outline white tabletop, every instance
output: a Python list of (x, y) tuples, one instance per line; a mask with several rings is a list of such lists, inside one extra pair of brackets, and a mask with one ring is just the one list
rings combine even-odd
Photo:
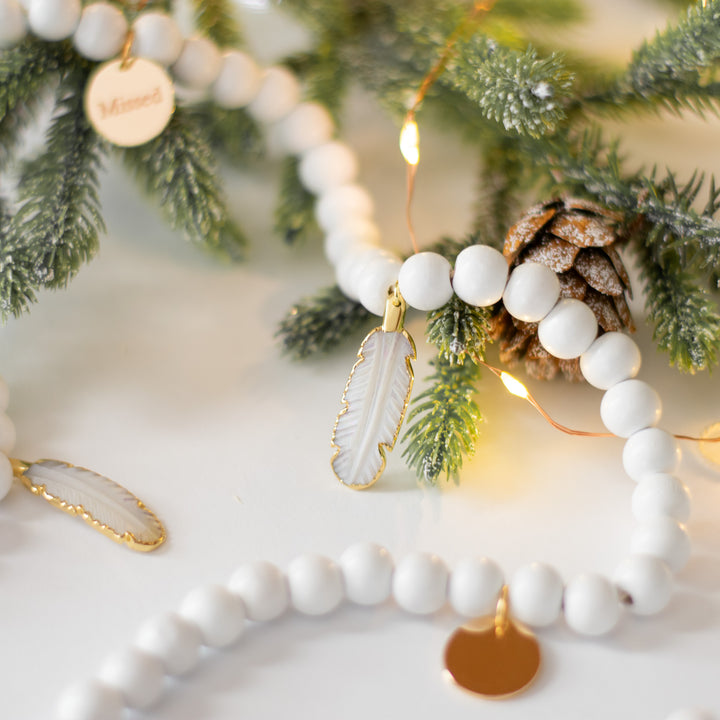
[[(112, 165), (103, 179), (102, 197), (109, 228), (99, 255), (63, 293), (43, 293), (30, 314), (0, 331), (0, 367), (11, 388), (10, 414), (18, 430), (17, 457), (62, 459), (103, 472), (139, 495), (165, 521), (170, 539), (153, 554), (133, 554), (34, 497), (17, 484), (0, 507), (0, 716), (9, 720), (50, 718), (57, 695), (69, 683), (92, 674), (106, 655), (128, 643), (144, 618), (175, 607), (189, 589), (206, 582), (223, 582), (240, 562), (265, 558), (284, 567), (298, 552), (318, 552), (335, 558), (355, 540), (383, 543), (397, 559), (416, 549), (438, 552), (450, 565), (468, 554), (486, 554), (499, 562), (508, 576), (518, 567), (536, 559), (554, 564), (566, 579), (585, 569), (609, 574), (628, 551), (632, 524), (630, 497), (634, 486), (621, 469), (622, 440), (586, 440), (559, 435), (486, 372), (478, 389), (478, 403), (486, 418), (476, 457), (464, 467), (459, 486), (442, 482), (436, 489), (419, 485), (396, 451), (376, 488), (359, 494), (341, 487), (330, 471), (329, 435), (360, 337), (350, 338), (331, 355), (296, 364), (282, 355), (274, 335), (278, 321), (295, 300), (333, 282), (318, 242), (288, 249), (271, 231), (278, 168), (265, 166), (227, 176), (234, 212), (253, 240), (248, 263), (223, 267), (164, 226), (121, 169)], [(342, 608), (327, 619), (288, 617), (270, 625), (253, 627), (232, 649), (214, 654), (166, 695), (151, 717), (169, 720), (402, 717), (513, 720), (662, 718), (679, 706), (701, 705), (720, 715), (717, 649), (720, 645), (720, 472), (704, 462), (694, 446), (686, 444), (681, 474), (695, 499), (689, 527), (695, 550), (668, 608), (657, 617), (639, 619), (627, 614), (611, 636), (596, 641), (575, 636), (561, 624), (538, 633), (545, 657), (541, 677), (525, 695), (500, 703), (475, 699), (448, 685), (441, 674), (442, 645), (459, 620), (447, 610), (429, 618), (404, 615), (390, 603), (378, 609)], [(469, 155), (452, 137), (426, 130), (415, 217), (423, 243), (468, 230), (476, 171)], [(404, 167), (395, 153), (396, 129), (365, 97), (353, 99), (346, 135), (361, 156), (363, 178), (377, 198), (379, 223), (393, 246), (405, 244), (402, 213)], [(652, 345), (637, 284), (635, 309), (644, 364), (641, 374), (663, 397), (665, 428), (695, 434), (720, 417), (720, 384), (716, 375), (681, 376)], [(627, 148), (638, 158), (687, 171), (708, 162), (708, 147), (718, 147), (719, 124), (647, 118), (630, 128)], [(589, 387), (529, 381), (534, 393), (556, 418), (575, 427), (600, 430), (600, 392)], [(418, 344), (416, 395), (423, 388), (433, 350), (423, 342), (423, 317), (412, 314), (408, 325)]]

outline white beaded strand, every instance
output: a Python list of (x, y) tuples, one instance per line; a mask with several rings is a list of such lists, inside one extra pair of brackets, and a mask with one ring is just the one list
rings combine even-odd
[[(503, 588), (503, 572), (491, 559), (473, 556), (458, 562), (451, 572), (438, 556), (427, 553), (413, 553), (401, 559), (395, 568), (389, 552), (376, 544), (363, 542), (352, 545), (342, 554), (339, 563), (317, 555), (300, 555), (288, 565), (287, 576), (269, 562), (243, 564), (232, 576), (226, 588), (213, 584), (195, 589), (181, 605), (180, 614), (166, 613), (144, 624), (132, 647), (112, 655), (102, 665), (95, 679), (69, 688), (59, 699), (56, 717), (60, 720), (120, 720), (123, 708), (151, 708), (166, 687), (163, 675), (184, 673), (198, 662), (200, 643), (217, 647), (218, 633), (233, 642), (240, 636), (245, 619), (238, 621), (237, 604), (247, 609), (247, 620), (273, 620), (286, 610), (290, 594), (294, 609), (303, 614), (324, 615), (337, 608), (343, 598), (363, 606), (378, 605), (392, 598), (399, 607), (411, 613), (429, 615), (449, 604), (463, 618), (493, 613)], [(665, 608), (670, 598), (673, 578), (666, 562), (647, 554), (632, 554), (619, 566), (613, 581), (592, 573), (579, 574), (564, 586), (556, 570), (538, 562), (517, 569), (508, 585), (511, 616), (536, 628), (551, 625), (563, 614), (567, 625), (580, 635), (597, 636), (611, 632), (619, 622), (623, 603), (638, 615), (652, 615)]]

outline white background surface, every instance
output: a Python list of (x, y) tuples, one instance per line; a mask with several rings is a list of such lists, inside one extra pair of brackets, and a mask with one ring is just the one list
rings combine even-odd
[[(17, 456), (27, 459), (54, 457), (92, 468), (133, 489), (162, 518), (170, 532), (167, 545), (151, 555), (132, 554), (15, 486), (0, 509), (0, 716), (5, 720), (37, 720), (50, 717), (57, 695), (68, 683), (91, 674), (109, 652), (128, 643), (144, 618), (173, 607), (196, 584), (222, 581), (244, 560), (267, 559), (283, 566), (299, 552), (314, 551), (336, 557), (352, 542), (366, 539), (385, 544), (397, 558), (412, 550), (436, 551), (451, 564), (465, 554), (488, 554), (508, 573), (533, 559), (553, 563), (566, 578), (583, 569), (611, 573), (630, 545), (632, 483), (621, 471), (621, 440), (582, 440), (557, 434), (486, 374), (477, 395), (486, 420), (476, 458), (463, 469), (461, 486), (420, 487), (395, 451), (385, 475), (371, 492), (349, 492), (330, 473), (329, 434), (360, 337), (351, 338), (331, 356), (298, 365), (281, 356), (273, 335), (277, 322), (294, 300), (332, 282), (318, 245), (287, 249), (270, 229), (278, 175), (272, 166), (229, 177), (227, 192), (254, 245), (247, 265), (222, 267), (163, 226), (121, 169), (112, 166), (102, 186), (109, 231), (99, 256), (64, 293), (44, 294), (30, 316), (10, 323), (0, 334), (0, 366), (11, 387), (11, 415), (18, 429)], [(668, 609), (658, 617), (641, 620), (627, 616), (613, 635), (600, 641), (577, 638), (561, 625), (539, 633), (544, 655), (543, 675), (526, 694), (502, 704), (475, 699), (446, 684), (440, 672), (443, 644), (457, 621), (448, 611), (428, 619), (404, 616), (391, 605), (375, 610), (345, 608), (325, 620), (289, 617), (270, 626), (253, 628), (232, 650), (214, 654), (164, 698), (152, 717), (169, 720), (228, 720), (236, 718), (463, 718), (503, 720), (662, 718), (678, 706), (702, 705), (720, 717), (720, 523), (720, 473), (706, 465), (692, 446), (686, 446), (682, 474), (695, 496), (690, 528), (695, 551)], [(465, 232), (471, 220), (475, 167), (453, 139), (425, 129), (416, 222), (423, 241)], [(378, 199), (380, 223), (390, 243), (403, 247), (402, 209), (404, 168), (395, 153), (396, 129), (364, 99), (354, 101), (346, 135), (360, 153), (364, 179)], [(720, 385), (716, 375), (680, 376), (656, 353), (635, 303), (644, 362), (641, 376), (659, 389), (665, 403), (664, 427), (695, 434), (720, 417)], [(626, 149), (637, 159), (688, 171), (697, 165), (717, 171), (718, 124), (646, 118), (627, 131)], [(599, 430), (599, 390), (531, 381), (532, 390), (557, 418), (576, 427)], [(413, 315), (408, 324), (418, 343), (416, 394), (422, 389), (431, 352), (422, 341), (423, 318)]]

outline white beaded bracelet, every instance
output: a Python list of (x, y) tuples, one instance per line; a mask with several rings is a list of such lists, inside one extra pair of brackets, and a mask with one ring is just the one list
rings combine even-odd
[[(317, 555), (301, 555), (291, 562), (285, 574), (268, 562), (246, 563), (237, 570), (226, 585), (206, 585), (189, 592), (177, 610), (154, 617), (142, 626), (130, 646), (108, 657), (94, 678), (68, 688), (58, 701), (57, 720), (120, 720), (124, 707), (146, 710), (158, 701), (168, 685), (164, 676), (179, 676), (188, 672), (199, 662), (201, 645), (213, 648), (226, 647), (239, 639), (247, 622), (267, 622), (278, 618), (291, 608), (304, 615), (323, 616), (335, 611), (345, 600), (363, 606), (379, 605), (391, 599), (403, 610), (417, 615), (430, 615), (448, 605), (464, 619), (494, 613), (504, 587), (504, 575), (496, 563), (486, 557), (471, 557), (459, 562), (451, 572), (437, 555), (417, 552), (402, 558), (395, 567), (388, 551), (371, 543), (360, 543), (347, 548), (337, 563)], [(618, 621), (623, 602), (638, 614), (651, 614), (663, 608), (670, 597), (671, 574), (664, 560), (645, 554), (635, 554), (619, 567), (613, 582), (595, 574), (580, 574), (564, 585), (555, 569), (537, 562), (518, 569), (509, 581), (509, 601), (513, 616), (533, 627), (545, 627), (555, 622), (563, 612), (567, 625), (582, 635), (606, 634)], [(669, 717), (703, 718), (699, 714), (674, 715)]]

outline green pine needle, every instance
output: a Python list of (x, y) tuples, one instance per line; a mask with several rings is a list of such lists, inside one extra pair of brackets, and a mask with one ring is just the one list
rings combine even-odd
[(72, 66), (72, 53), (66, 44), (51, 44), (37, 39), (29, 38), (12, 50), (0, 51), (0, 168), (5, 167), (12, 157), (18, 143), (21, 131), (33, 121), (37, 110), (52, 84), (57, 81), (61, 68)]
[(406, 445), (403, 455), (408, 465), (416, 471), (418, 478), (434, 485), (443, 473), (448, 480), (458, 481), (464, 457), (473, 455), (479, 433), (478, 425), (482, 418), (477, 405), (473, 398), (474, 388), (480, 373), (479, 367), (471, 362), (460, 364), (451, 363), (442, 354), (430, 362), (435, 372), (426, 380), (431, 386), (413, 400), (413, 408), (407, 418), (408, 425), (404, 438)]
[(60, 84), (55, 115), (48, 131), (45, 150), (36, 158), (25, 163), (22, 169), (18, 189), (19, 207), (13, 218), (6, 223), (6, 235), (0, 264), (3, 274), (0, 307), (3, 318), (23, 312), (34, 296), (34, 289), (43, 286), (53, 288), (65, 287), (77, 272), (81, 264), (92, 258), (97, 250), (99, 235), (105, 228), (100, 212), (98, 193), (98, 174), (106, 150), (105, 145), (90, 127), (84, 113), (83, 96), (86, 72), (79, 68), (66, 76)]
[(450, 301), (442, 307), (428, 314), (426, 335), (428, 341), (436, 346), (441, 357), (450, 363), (463, 364), (467, 357), (474, 362), (484, 357), (485, 346), (490, 340), (490, 312), (488, 308), (470, 306), (454, 294)]
[(242, 258), (246, 240), (239, 228), (231, 221), (207, 135), (193, 122), (193, 114), (178, 107), (167, 127), (160, 136), (142, 146), (122, 150), (122, 155), (126, 164), (145, 188), (148, 194), (158, 200), (172, 229), (182, 228), (191, 241), (214, 252), (225, 259), (236, 260)]
[(315, 197), (301, 183), (298, 173), (299, 162), (296, 158), (292, 157), (284, 160), (281, 181), (280, 193), (275, 213), (275, 229), (284, 239), (287, 244), (292, 244), (307, 239), (310, 234), (318, 231), (314, 213)]
[(367, 325), (372, 316), (362, 305), (346, 297), (337, 286), (324, 289), (311, 298), (303, 299), (292, 308), (281, 322), (276, 335), (280, 338), (284, 352), (296, 359), (303, 359), (332, 350)]
[(240, 45), (241, 35), (234, 8), (234, 3), (229, 0), (193, 0), (195, 11), (195, 22), (197, 30), (211, 39), (221, 48)]

